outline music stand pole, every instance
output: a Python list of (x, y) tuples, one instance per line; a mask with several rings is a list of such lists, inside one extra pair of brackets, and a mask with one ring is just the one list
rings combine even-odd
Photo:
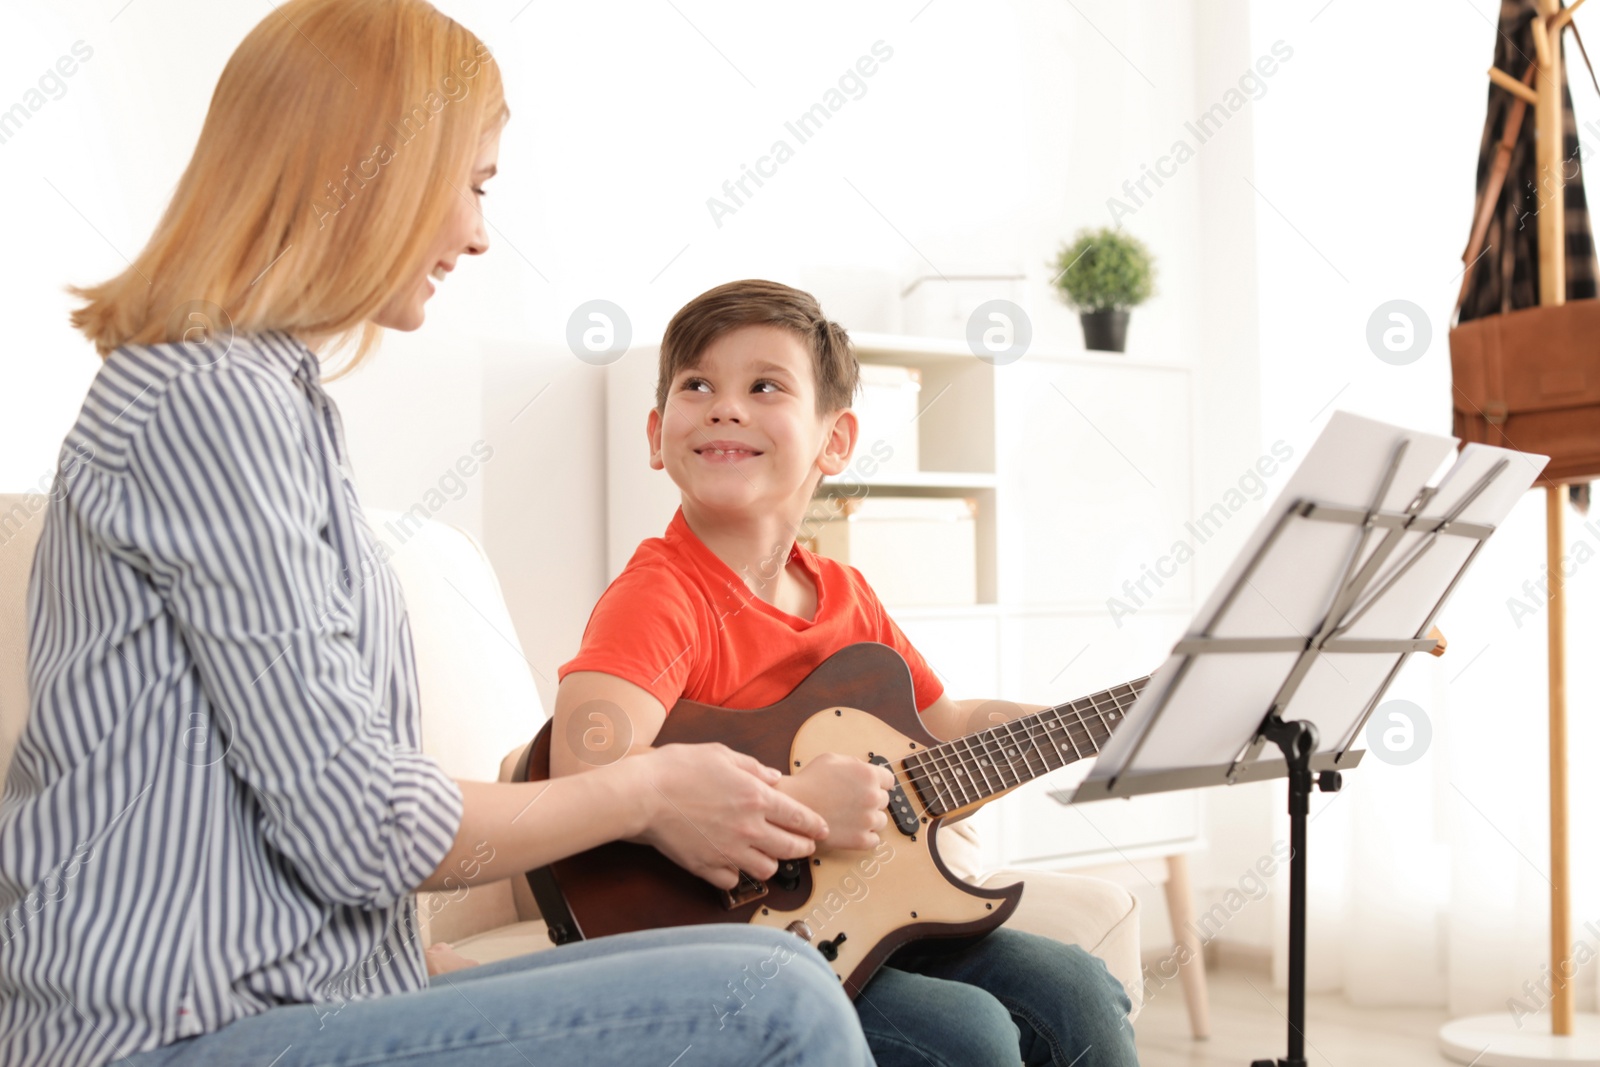
[[(1288, 766), (1288, 809), (1291, 821), (1290, 838), (1289, 956), (1287, 1056), (1276, 1061), (1276, 1067), (1308, 1067), (1305, 1052), (1305, 994), (1307, 903), (1307, 826), (1314, 773), (1310, 764), (1319, 747), (1318, 732), (1314, 724), (1300, 720), (1284, 721), (1272, 713), (1263, 726), (1262, 735), (1281, 750)], [(1322, 792), (1336, 792), (1342, 785), (1340, 771), (1324, 770), (1314, 776)], [(1253, 1060), (1252, 1067), (1275, 1067), (1272, 1059)]]

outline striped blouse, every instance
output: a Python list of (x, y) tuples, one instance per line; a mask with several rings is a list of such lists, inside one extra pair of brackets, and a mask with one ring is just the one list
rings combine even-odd
[(28, 675), (31, 713), (0, 798), (0, 1064), (93, 1065), (211, 1031), (276, 1005), (353, 999), (419, 989), (427, 982), (412, 893), (445, 857), (461, 819), (462, 793), (420, 747), (417, 684), (402, 593), (364, 518), (351, 483), (341, 425), (311, 350), (284, 333), (263, 333), (205, 347), (177, 344), (121, 347), (106, 360), (64, 445), (30, 580)]

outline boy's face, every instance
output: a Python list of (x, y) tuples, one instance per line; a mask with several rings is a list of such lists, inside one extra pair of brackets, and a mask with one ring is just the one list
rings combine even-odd
[(814, 362), (804, 343), (792, 330), (757, 324), (725, 332), (706, 347), (696, 365), (679, 371), (669, 385), (664, 412), (651, 411), (648, 424), (652, 468), (666, 470), (683, 493), (685, 503), (732, 518), (754, 518), (803, 511), (820, 474), (837, 474), (845, 468), (855, 444), (856, 418), (848, 409), (818, 415)]

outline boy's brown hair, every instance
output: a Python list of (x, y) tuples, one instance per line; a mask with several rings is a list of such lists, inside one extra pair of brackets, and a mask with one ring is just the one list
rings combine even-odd
[(845, 328), (827, 319), (815, 298), (809, 293), (772, 281), (749, 279), (724, 284), (697, 296), (676, 313), (667, 327), (661, 346), (655, 409), (663, 413), (672, 381), (681, 370), (694, 367), (708, 346), (718, 337), (731, 330), (749, 325), (770, 325), (789, 329), (800, 337), (812, 355), (819, 415), (850, 407), (859, 383), (859, 366)]

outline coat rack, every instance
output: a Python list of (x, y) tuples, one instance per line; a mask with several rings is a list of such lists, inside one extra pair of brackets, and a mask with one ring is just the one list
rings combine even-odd
[[(1546, 486), (1546, 545), (1549, 580), (1548, 625), (1551, 954), (1553, 981), (1549, 1033), (1535, 1033), (1532, 1026), (1517, 1027), (1506, 1013), (1459, 1019), (1445, 1025), (1440, 1032), (1441, 1051), (1457, 1062), (1499, 1067), (1557, 1062), (1573, 1067), (1580, 1064), (1600, 1066), (1600, 1016), (1575, 1014), (1572, 983), (1561, 976), (1570, 973), (1572, 951), (1569, 852), (1566, 657), (1566, 604), (1562, 564), (1565, 535), (1566, 485)], [(1531, 105), (1535, 112), (1540, 305), (1551, 306), (1565, 303), (1566, 281), (1564, 246), (1565, 195), (1561, 163), (1564, 129), (1561, 35), (1583, 0), (1562, 8), (1559, 0), (1538, 0), (1538, 14), (1531, 23), (1537, 73), (1532, 87), (1493, 66), (1487, 73), (1493, 83)]]

